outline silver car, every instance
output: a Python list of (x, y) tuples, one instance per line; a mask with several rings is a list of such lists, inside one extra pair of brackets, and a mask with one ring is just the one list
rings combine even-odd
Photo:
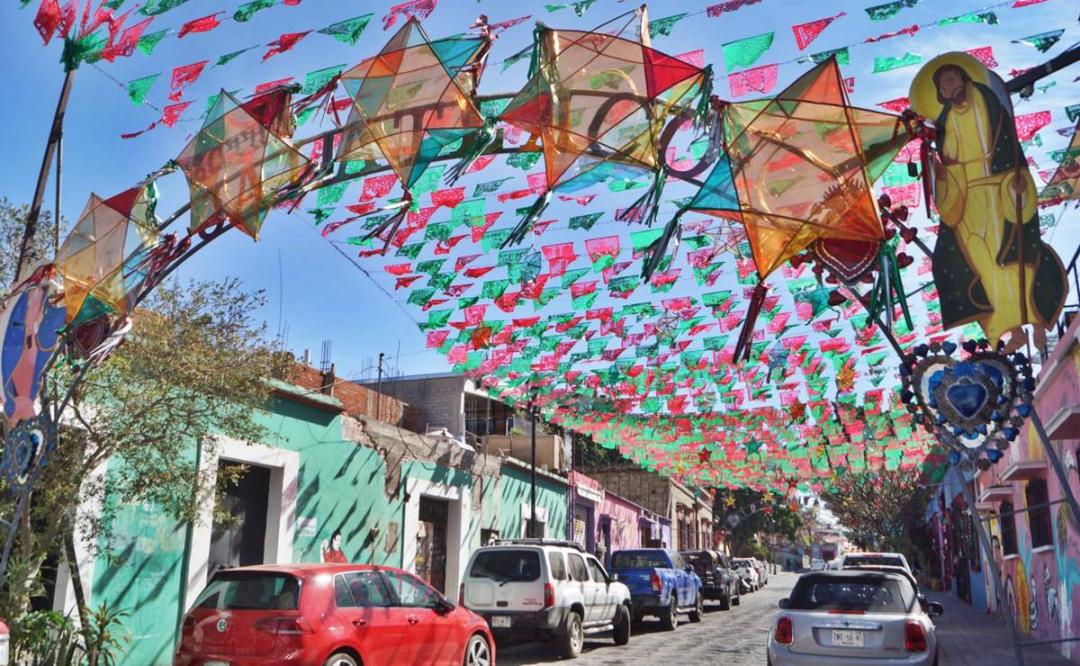
[(920, 599), (908, 576), (897, 573), (859, 570), (811, 572), (799, 578), (789, 598), (780, 601), (781, 610), (773, 624), (768, 641), (768, 661), (771, 666), (931, 666), (937, 664), (937, 643), (933, 619), (944, 612), (941, 604)]

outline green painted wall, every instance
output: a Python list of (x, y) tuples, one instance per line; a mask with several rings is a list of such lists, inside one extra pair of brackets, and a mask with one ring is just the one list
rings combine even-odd
[[(321, 544), (339, 530), (342, 535), (342, 549), (349, 561), (402, 566), (403, 541), (404, 492), (388, 498), (385, 489), (386, 465), (376, 451), (342, 439), (342, 417), (284, 399), (273, 402), (273, 412), (260, 417), (269, 434), (261, 444), (299, 452), (294, 561), (319, 561)], [(125, 624), (133, 639), (126, 655), (119, 662), (124, 666), (169, 665), (180, 611), (186, 527), (170, 519), (153, 505), (130, 505), (109, 496), (105, 503), (112, 516), (108, 537), (99, 540), (99, 552), (93, 575), (92, 604), (108, 603), (129, 613)], [(498, 478), (482, 478), (430, 462), (406, 460), (400, 471), (401, 483), (419, 479), (467, 489), (471, 502), (462, 566), (479, 542), (481, 528), (495, 528), (505, 537), (521, 535), (521, 505), (529, 502), (529, 472), (504, 464)], [(566, 538), (567, 486), (538, 475), (537, 505), (548, 508), (548, 537)], [(185, 464), (194, 464), (194, 445)]]
[[(530, 472), (504, 463), (498, 485), (501, 506), (497, 507), (500, 535), (504, 538), (516, 538), (523, 534), (523, 522), (521, 518), (521, 505), (531, 503), (531, 477)], [(542, 475), (537, 474), (537, 507), (547, 508), (546, 538), (555, 539), (567, 539), (567, 498), (568, 489), (566, 484), (553, 481)], [(538, 510), (538, 515), (544, 513)]]
[[(338, 529), (342, 532), (344, 553), (353, 561), (370, 561), (398, 565), (401, 553), (383, 554), (369, 538), (365, 526), (382, 519), (388, 505), (383, 492), (385, 465), (375, 452), (341, 438), (341, 416), (280, 398), (273, 403), (272, 412), (259, 418), (269, 433), (261, 444), (296, 451), (301, 455), (297, 492), (297, 520), (293, 557), (295, 561), (320, 561), (320, 543)], [(133, 640), (121, 664), (135, 666), (170, 663), (180, 607), (186, 527), (170, 519), (153, 505), (129, 505), (109, 496), (106, 506), (113, 511), (108, 538), (99, 540), (99, 551), (94, 571), (91, 604), (104, 602), (130, 613), (125, 624)], [(194, 446), (186, 464), (194, 464)]]

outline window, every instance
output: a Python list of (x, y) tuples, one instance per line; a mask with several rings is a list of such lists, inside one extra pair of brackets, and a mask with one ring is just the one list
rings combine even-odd
[(596, 582), (603, 583), (607, 583), (607, 576), (601, 565), (594, 559), (588, 558), (587, 562), (592, 576), (592, 580)]
[(663, 554), (652, 551), (620, 551), (613, 556), (611, 565), (613, 569), (660, 568), (667, 568), (669, 565)]
[(539, 551), (530, 549), (513, 549), (497, 548), (478, 552), (476, 556), (469, 575), (474, 578), (487, 578), (502, 582), (527, 582), (534, 581), (540, 578), (541, 572), (540, 555)]
[(440, 596), (437, 592), (413, 576), (391, 571), (384, 571), (383, 576), (398, 600), (396, 606), (405, 607), (434, 608), (439, 601)]
[(335, 577), (335, 603), (340, 608), (367, 607), (384, 607), (392, 605), (390, 596), (380, 575), (374, 571), (363, 571), (339, 575)]
[(525, 538), (545, 538), (545, 533), (546, 523), (543, 521), (535, 521), (531, 519), (526, 519), (525, 524)]
[(194, 607), (221, 610), (295, 610), (298, 606), (300, 591), (300, 581), (291, 574), (234, 572), (216, 574), (196, 602)]
[(480, 545), (483, 546), (493, 545), (500, 539), (500, 534), (498, 530), (488, 529), (481, 529), (480, 536)]
[(847, 578), (843, 579), (805, 576), (797, 584), (791, 595), (788, 608), (794, 610), (823, 611), (857, 611), (879, 613), (904, 613), (910, 611), (915, 599), (914, 589), (907, 580), (883, 578)]
[(1001, 536), (1002, 548), (1003, 555), (1014, 555), (1018, 553), (1014, 510), (1012, 502), (1002, 502), (1000, 509)]
[(587, 582), (589, 579), (589, 574), (583, 558), (579, 555), (575, 554), (569, 554), (569, 568), (572, 580), (576, 582)]
[(549, 566), (553, 580), (567, 580), (567, 573), (565, 561), (562, 553), (551, 550), (548, 554)]
[(1053, 545), (1053, 534), (1046, 480), (1037, 479), (1028, 482), (1025, 492), (1030, 530), (1032, 537), (1032, 546), (1035, 548), (1043, 546)]

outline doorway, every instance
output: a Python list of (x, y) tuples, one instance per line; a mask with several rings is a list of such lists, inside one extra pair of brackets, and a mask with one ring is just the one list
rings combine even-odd
[(207, 574), (211, 578), (218, 569), (260, 564), (264, 563), (271, 469), (258, 466), (245, 466), (236, 462), (219, 461), (219, 474), (242, 474), (237, 482), (226, 489), (212, 527)]
[(414, 569), (419, 577), (425, 580), (436, 589), (445, 594), (446, 588), (447, 540), (449, 516), (449, 501), (421, 495), (419, 505), (417, 547), (414, 563)]

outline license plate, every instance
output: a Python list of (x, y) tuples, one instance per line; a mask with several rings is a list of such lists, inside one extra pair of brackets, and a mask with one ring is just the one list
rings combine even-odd
[(507, 628), (511, 627), (512, 623), (512, 618), (509, 616), (492, 616), (491, 623), (492, 628)]
[(864, 646), (864, 635), (862, 631), (840, 630), (832, 630), (832, 645), (836, 647), (853, 647), (860, 648)]

